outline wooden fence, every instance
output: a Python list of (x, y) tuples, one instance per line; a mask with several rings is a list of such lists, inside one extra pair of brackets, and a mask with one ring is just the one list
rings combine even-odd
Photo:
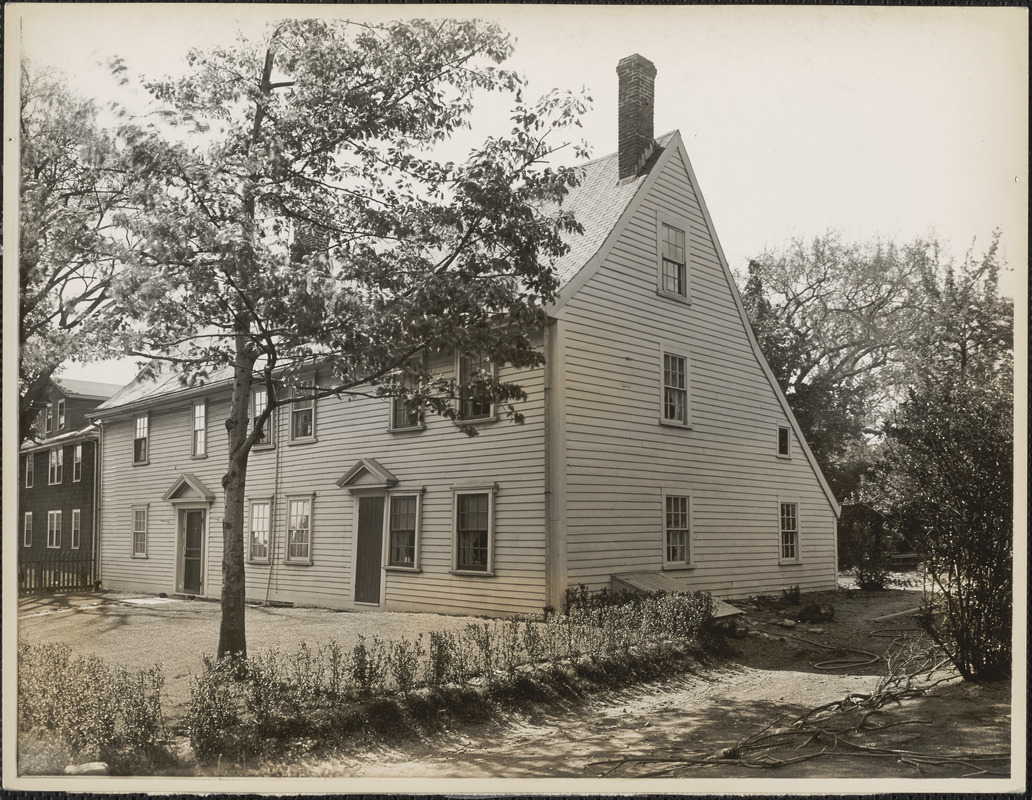
[(96, 576), (96, 567), (93, 560), (67, 556), (62, 554), (55, 554), (28, 562), (19, 562), (18, 567), (18, 580), (19, 594), (28, 594), (42, 592), (55, 592), (77, 590), (91, 590), (95, 588)]

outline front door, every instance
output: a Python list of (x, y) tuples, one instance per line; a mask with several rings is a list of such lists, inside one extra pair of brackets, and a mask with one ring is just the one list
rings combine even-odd
[(359, 503), (358, 533), (355, 576), (355, 602), (379, 604), (380, 599), (384, 496), (360, 496)]
[(188, 594), (201, 594), (203, 547), (205, 512), (201, 510), (189, 510), (184, 512), (185, 516), (185, 536), (183, 554), (183, 591)]

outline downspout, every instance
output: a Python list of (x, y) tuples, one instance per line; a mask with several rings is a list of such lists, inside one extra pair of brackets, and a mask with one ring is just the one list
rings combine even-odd
[(556, 545), (554, 538), (553, 511), (554, 499), (552, 489), (552, 473), (554, 468), (552, 456), (552, 431), (554, 411), (553, 382), (552, 378), (554, 347), (554, 320), (548, 319), (545, 323), (543, 334), (544, 338), (545, 364), (543, 368), (544, 418), (543, 446), (544, 450), (544, 517), (545, 553), (545, 615), (548, 608), (557, 609), (558, 605), (555, 589), (556, 579), (553, 573), (557, 566), (557, 560), (554, 552)]
[(102, 463), (102, 453), (104, 433), (102, 421), (98, 420), (98, 437), (95, 443), (93, 473), (94, 495), (92, 529), (91, 533), (92, 539), (92, 553), (95, 569), (95, 578), (94, 585), (98, 588), (102, 580), (99, 528), (101, 518), (102, 486), (102, 471), (100, 467)]
[(274, 521), (277, 515), (280, 480), (280, 449), (278, 432), (279, 422), (279, 415), (274, 413), (272, 418), (271, 433), (275, 450), (274, 463), (274, 473), (273, 494), (270, 505), (269, 522), (269, 557), (267, 587), (264, 605), (268, 606), (270, 601), (271, 583), (274, 567), (276, 562), (275, 551), (275, 526)]

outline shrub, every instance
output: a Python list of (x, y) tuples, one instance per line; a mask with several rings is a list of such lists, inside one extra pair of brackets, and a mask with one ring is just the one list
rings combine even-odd
[(186, 722), (192, 747), (199, 757), (223, 752), (240, 721), (238, 711), (234, 683), (239, 666), (239, 660), (230, 656), (218, 660), (204, 654), (201, 673), (192, 679), (191, 698)]
[(385, 668), (385, 649), (383, 641), (374, 635), (367, 647), (365, 636), (360, 636), (358, 644), (353, 648), (350, 669), (352, 678), (357, 689), (364, 695), (370, 695), (383, 687), (386, 681)]
[(453, 672), (454, 648), (451, 635), (447, 632), (441, 631), (430, 631), (429, 636), (428, 660), (424, 673), (426, 683), (432, 687), (442, 687)]
[(423, 654), (421, 634), (414, 644), (405, 639), (391, 643), (389, 653), (388, 660), (390, 671), (398, 691), (404, 695), (408, 695), (415, 685), (421, 657)]

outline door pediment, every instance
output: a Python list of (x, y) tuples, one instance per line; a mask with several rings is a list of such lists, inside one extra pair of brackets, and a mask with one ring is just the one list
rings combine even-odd
[(210, 503), (214, 501), (215, 496), (201, 480), (191, 473), (182, 473), (163, 496), (162, 500), (173, 503), (188, 502), (205, 502)]
[(361, 458), (335, 483), (340, 487), (352, 490), (358, 489), (389, 488), (398, 483), (398, 479), (388, 470), (372, 458)]

